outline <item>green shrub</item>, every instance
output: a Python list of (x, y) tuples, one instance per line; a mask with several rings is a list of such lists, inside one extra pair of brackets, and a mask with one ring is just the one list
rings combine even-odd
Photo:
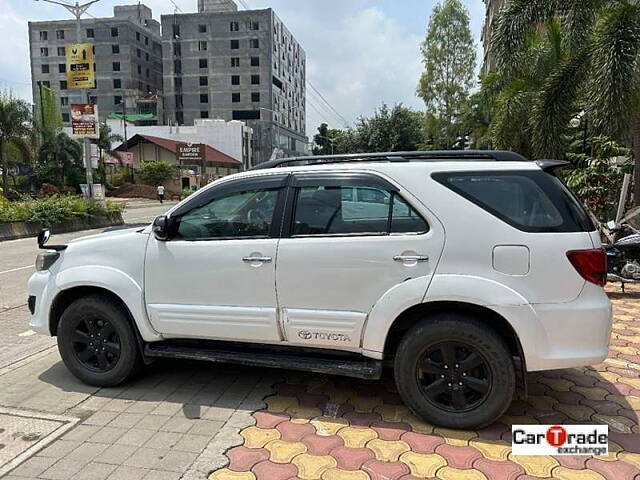
[(30, 214), (28, 221), (38, 223), (48, 227), (74, 217), (74, 212), (69, 202), (61, 201), (58, 199), (36, 201), (31, 205)]
[(189, 188), (186, 188), (181, 191), (181, 199), (184, 199), (188, 197), (195, 192)]
[(178, 173), (178, 169), (173, 165), (165, 161), (149, 161), (143, 163), (137, 170), (137, 174), (143, 183), (154, 186), (176, 177)]
[(0, 223), (17, 222), (36, 222), (48, 227), (66, 220), (83, 217), (105, 216), (109, 213), (118, 213), (123, 211), (124, 205), (113, 202), (107, 202), (106, 208), (97, 203), (88, 201), (82, 197), (69, 195), (62, 195), (43, 199), (12, 202), (0, 199)]

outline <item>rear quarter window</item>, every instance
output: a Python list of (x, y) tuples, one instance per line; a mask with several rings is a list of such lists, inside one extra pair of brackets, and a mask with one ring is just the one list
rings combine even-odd
[(554, 233), (588, 232), (596, 229), (580, 203), (560, 180), (553, 175), (542, 171), (502, 171), (500, 172), (456, 172), (436, 173), (432, 175), (435, 180), (476, 205), (514, 227), (525, 232)]

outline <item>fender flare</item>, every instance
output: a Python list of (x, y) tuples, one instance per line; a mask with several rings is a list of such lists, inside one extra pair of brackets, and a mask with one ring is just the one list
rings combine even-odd
[(367, 356), (382, 359), (388, 334), (399, 317), (410, 308), (436, 302), (455, 302), (484, 307), (495, 312), (507, 321), (519, 339), (527, 338), (526, 344), (520, 342), (526, 360), (534, 354), (533, 349), (548, 345), (548, 339), (532, 307), (521, 294), (496, 281), (480, 277), (465, 275), (443, 274), (409, 280), (392, 288), (374, 305), (367, 318), (362, 337), (362, 352)]
[(147, 342), (161, 340), (161, 335), (153, 329), (146, 312), (143, 289), (131, 276), (115, 268), (104, 266), (80, 266), (61, 271), (55, 278), (55, 290), (54, 299), (63, 291), (78, 287), (97, 287), (110, 292), (118, 297), (127, 307), (143, 340)]

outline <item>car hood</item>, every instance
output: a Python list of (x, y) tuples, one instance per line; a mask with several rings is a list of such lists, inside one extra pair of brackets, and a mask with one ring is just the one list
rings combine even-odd
[(138, 226), (138, 227), (127, 228), (123, 228), (114, 230), (86, 236), (80, 237), (69, 242), (71, 244), (76, 244), (89, 241), (102, 241), (100, 240), (108, 241), (116, 239), (134, 233), (145, 234), (142, 232), (146, 229)]

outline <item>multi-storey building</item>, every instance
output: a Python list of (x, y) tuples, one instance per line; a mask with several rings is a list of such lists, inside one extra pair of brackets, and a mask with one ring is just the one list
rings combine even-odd
[[(115, 6), (113, 18), (83, 18), (81, 25), (81, 38), (77, 38), (76, 20), (29, 22), (29, 34), (33, 90), (34, 100), (39, 98), (39, 85), (45, 85), (59, 92), (64, 125), (69, 125), (69, 104), (92, 102), (99, 106), (101, 121), (113, 113), (122, 113), (126, 102), (127, 113), (150, 113), (155, 116), (147, 123), (161, 123), (162, 113), (159, 109), (162, 92), (162, 49), (159, 23), (152, 19), (152, 10), (141, 4), (129, 6)], [(81, 98), (81, 90), (67, 89), (65, 46), (73, 43), (93, 43), (95, 52), (96, 86), (88, 91), (88, 98)]]
[(491, 46), (491, 42), (494, 29), (494, 24), (498, 17), (500, 11), (506, 2), (506, 0), (483, 0), (486, 5), (486, 15), (484, 27), (482, 35), (482, 39), (484, 50), (484, 61), (482, 69), (483, 73), (487, 73), (495, 69), (496, 65), (496, 61)]
[(272, 9), (239, 11), (232, 0), (198, 0), (199, 13), (163, 15), (161, 19), (162, 27), (165, 114), (168, 122), (180, 125), (193, 125), (196, 119), (208, 118), (245, 121), (254, 131), (254, 157), (257, 164), (268, 160), (277, 148), (287, 156), (304, 154), (307, 150), (305, 96), (306, 69), (305, 52)]

